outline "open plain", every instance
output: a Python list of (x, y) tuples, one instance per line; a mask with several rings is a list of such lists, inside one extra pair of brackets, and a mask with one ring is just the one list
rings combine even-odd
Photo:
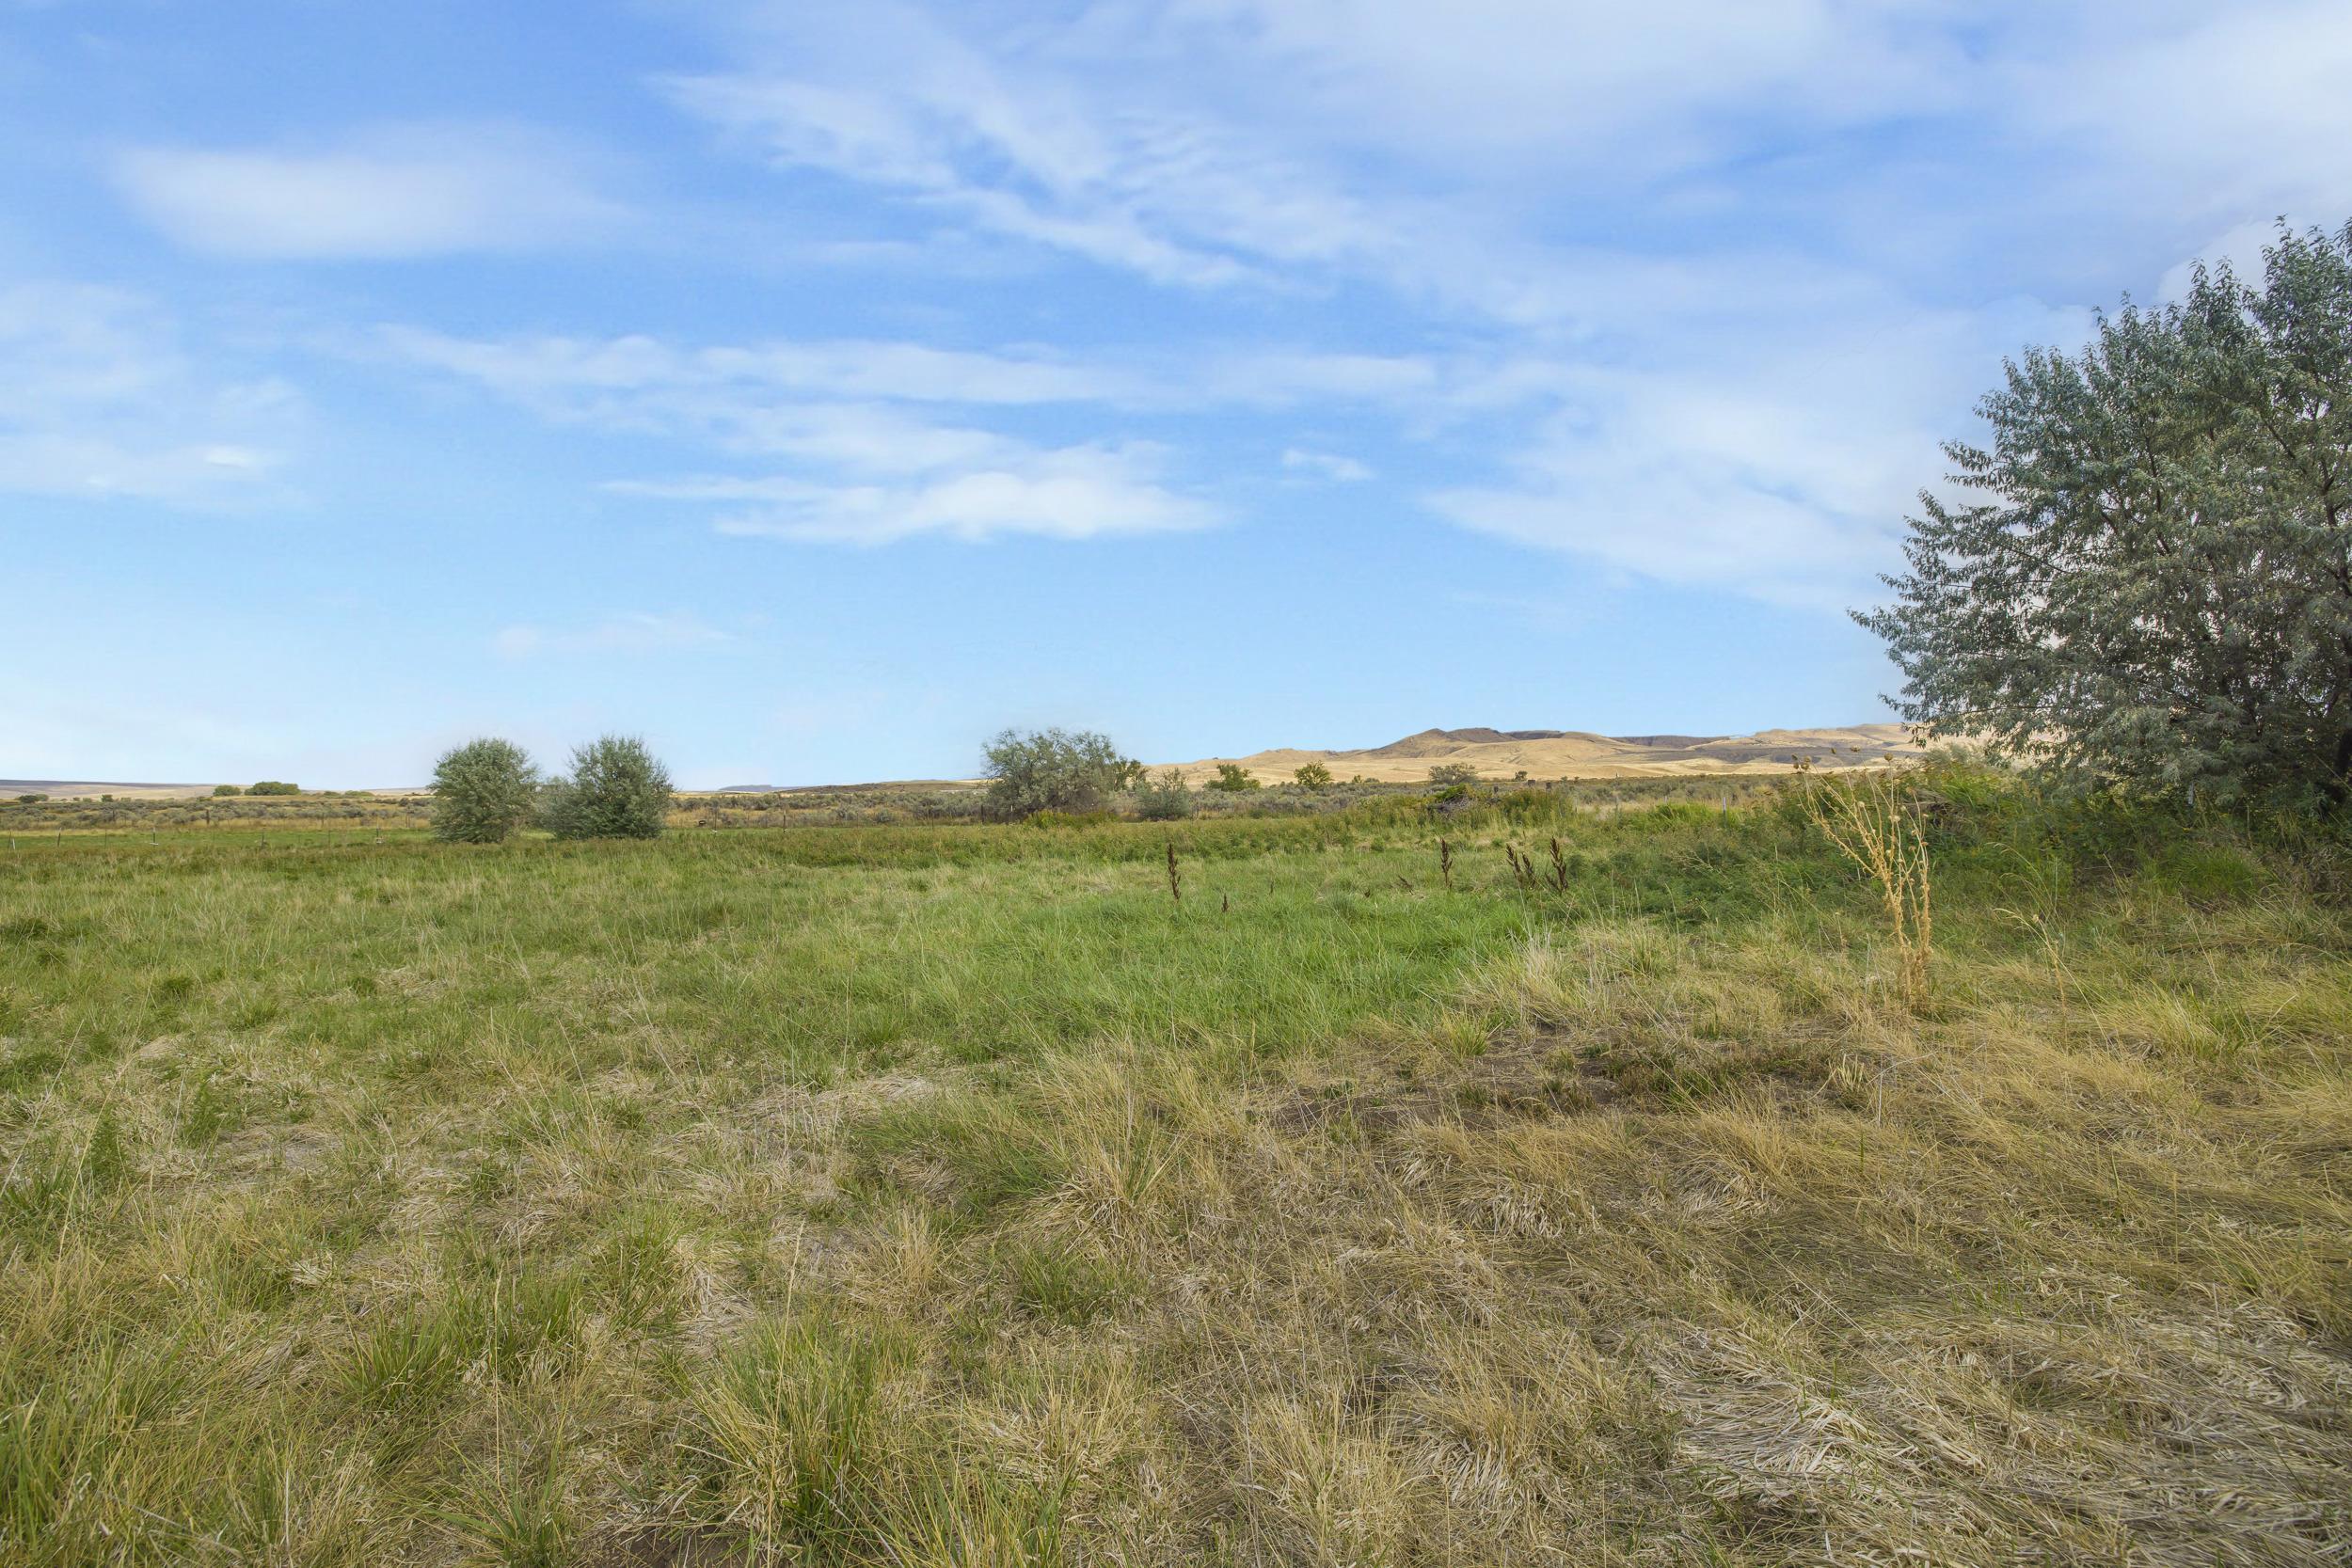
[(24, 842), (0, 862), (0, 1553), (11, 1562), (1169, 1563), (2337, 1562), (2352, 1527), (2352, 968), (2342, 848), (2249, 834), (2230, 822), (2054, 805), (2005, 777), (1944, 766), (1929, 778), (1936, 872), (1933, 988), (1915, 1007), (1896, 986), (1875, 896), (1778, 786), (1722, 805), (1656, 794), (1605, 813), (1564, 791), (1379, 796), (1327, 814), (1052, 827), (835, 823), (678, 832), (645, 843), (436, 845), (411, 830), (91, 832)]

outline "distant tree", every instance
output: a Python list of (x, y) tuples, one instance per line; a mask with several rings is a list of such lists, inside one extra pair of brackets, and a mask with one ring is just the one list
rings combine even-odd
[(1262, 783), (1238, 763), (1219, 763), (1217, 767), (1217, 777), (1207, 783), (1206, 787), (1213, 790), (1235, 793), (1260, 789)]
[(558, 839), (654, 838), (661, 833), (673, 799), (672, 780), (641, 740), (635, 737), (606, 736), (573, 751), (570, 775), (553, 781), (543, 793), (541, 820)]
[(504, 739), (485, 736), (445, 752), (435, 768), (430, 814), (436, 836), (447, 842), (501, 843), (530, 819), (538, 798), (540, 783), (537, 770), (523, 749)]
[(235, 797), (242, 796), (245, 792), (241, 786), (228, 784), (215, 785), (211, 793), (215, 798)]
[(1476, 766), (1467, 763), (1456, 762), (1438, 764), (1429, 768), (1428, 779), (1431, 784), (1442, 786), (1462, 786), (1479, 782), (1480, 775)]
[(50, 798), (44, 793), (27, 793), (18, 795), (15, 799), (18, 804), (33, 804), (45, 802)]
[(1138, 817), (1147, 820), (1174, 820), (1193, 816), (1198, 802), (1180, 771), (1170, 768), (1155, 779), (1137, 784), (1134, 791)]
[(1031, 732), (1003, 731), (984, 747), (985, 772), (990, 782), (986, 797), (989, 815), (1007, 819), (1025, 817), (1047, 810), (1080, 813), (1102, 810), (1115, 794), (1133, 784), (1141, 774), (1141, 765), (1120, 755), (1108, 738), (1097, 733), (1049, 728)]
[(1329, 768), (1320, 761), (1311, 761), (1299, 767), (1294, 773), (1294, 781), (1298, 786), (1311, 791), (1320, 791), (1330, 787), (1335, 780)]
[(300, 787), (294, 784), (283, 781), (264, 780), (252, 784), (244, 792), (252, 796), (294, 796), (301, 793)]
[(1961, 499), (1922, 496), (1891, 605), (1856, 617), (1885, 639), (1906, 679), (1899, 707), (1906, 719), (2031, 759), (2062, 780), (2169, 793), (2203, 786), (2207, 799), (2344, 804), (2352, 789), (2352, 224), (2336, 235), (2281, 230), (2266, 252), (2262, 287), (2242, 285), (2227, 267), (2197, 270), (2182, 301), (2104, 318), (2080, 356), (2029, 350), (1978, 407), (1990, 428), (1989, 446), (1947, 445)]

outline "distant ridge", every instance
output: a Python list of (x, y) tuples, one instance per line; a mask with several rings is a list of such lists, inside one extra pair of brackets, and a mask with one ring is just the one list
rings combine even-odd
[(1788, 771), (1798, 755), (1825, 768), (1881, 765), (1923, 755), (1923, 748), (1906, 724), (1880, 723), (1835, 727), (1768, 730), (1746, 736), (1657, 735), (1613, 736), (1583, 731), (1543, 729), (1502, 730), (1489, 727), (1430, 728), (1380, 746), (1358, 749), (1280, 748), (1235, 757), (1216, 757), (1172, 765), (1190, 782), (1214, 777), (1219, 765), (1237, 761), (1263, 782), (1281, 782), (1308, 763), (1321, 763), (1342, 780), (1360, 776), (1380, 783), (1422, 782), (1438, 763), (1470, 765), (1484, 778), (1549, 780), (1766, 774)]
[(40, 780), (0, 780), (0, 797), (11, 798), (19, 794), (39, 793), (61, 800), (85, 798), (106, 794), (153, 799), (192, 797), (210, 794), (213, 784)]

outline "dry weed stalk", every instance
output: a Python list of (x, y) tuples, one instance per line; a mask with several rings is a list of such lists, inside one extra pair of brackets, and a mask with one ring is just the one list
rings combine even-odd
[(1177, 852), (1170, 837), (1166, 846), (1166, 860), (1168, 879), (1173, 904), (1181, 905), (1181, 875)]
[(1931, 873), (1924, 826), (1909, 802), (1900, 776), (1890, 770), (1838, 781), (1814, 780), (1809, 763), (1801, 761), (1797, 770), (1808, 780), (1803, 796), (1809, 819), (1840, 852), (1876, 882), (1888, 918), (1906, 1005), (1916, 1010), (1927, 1002), (1931, 957)]

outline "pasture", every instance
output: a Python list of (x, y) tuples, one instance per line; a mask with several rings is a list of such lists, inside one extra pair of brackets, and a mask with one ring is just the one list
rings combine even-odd
[(650, 843), (437, 845), (394, 821), (29, 836), (0, 859), (0, 1561), (29, 1563), (2333, 1563), (2352, 1537), (2352, 857), (2339, 841), (2044, 800), (2007, 779), (1947, 767), (1929, 775), (1937, 943), (1928, 1000), (1905, 1003), (1867, 886), (1774, 790), (1597, 813), (1539, 791), (1438, 811), (1415, 795), (1376, 796), (1310, 814), (1039, 826), (833, 820), (672, 833)]

